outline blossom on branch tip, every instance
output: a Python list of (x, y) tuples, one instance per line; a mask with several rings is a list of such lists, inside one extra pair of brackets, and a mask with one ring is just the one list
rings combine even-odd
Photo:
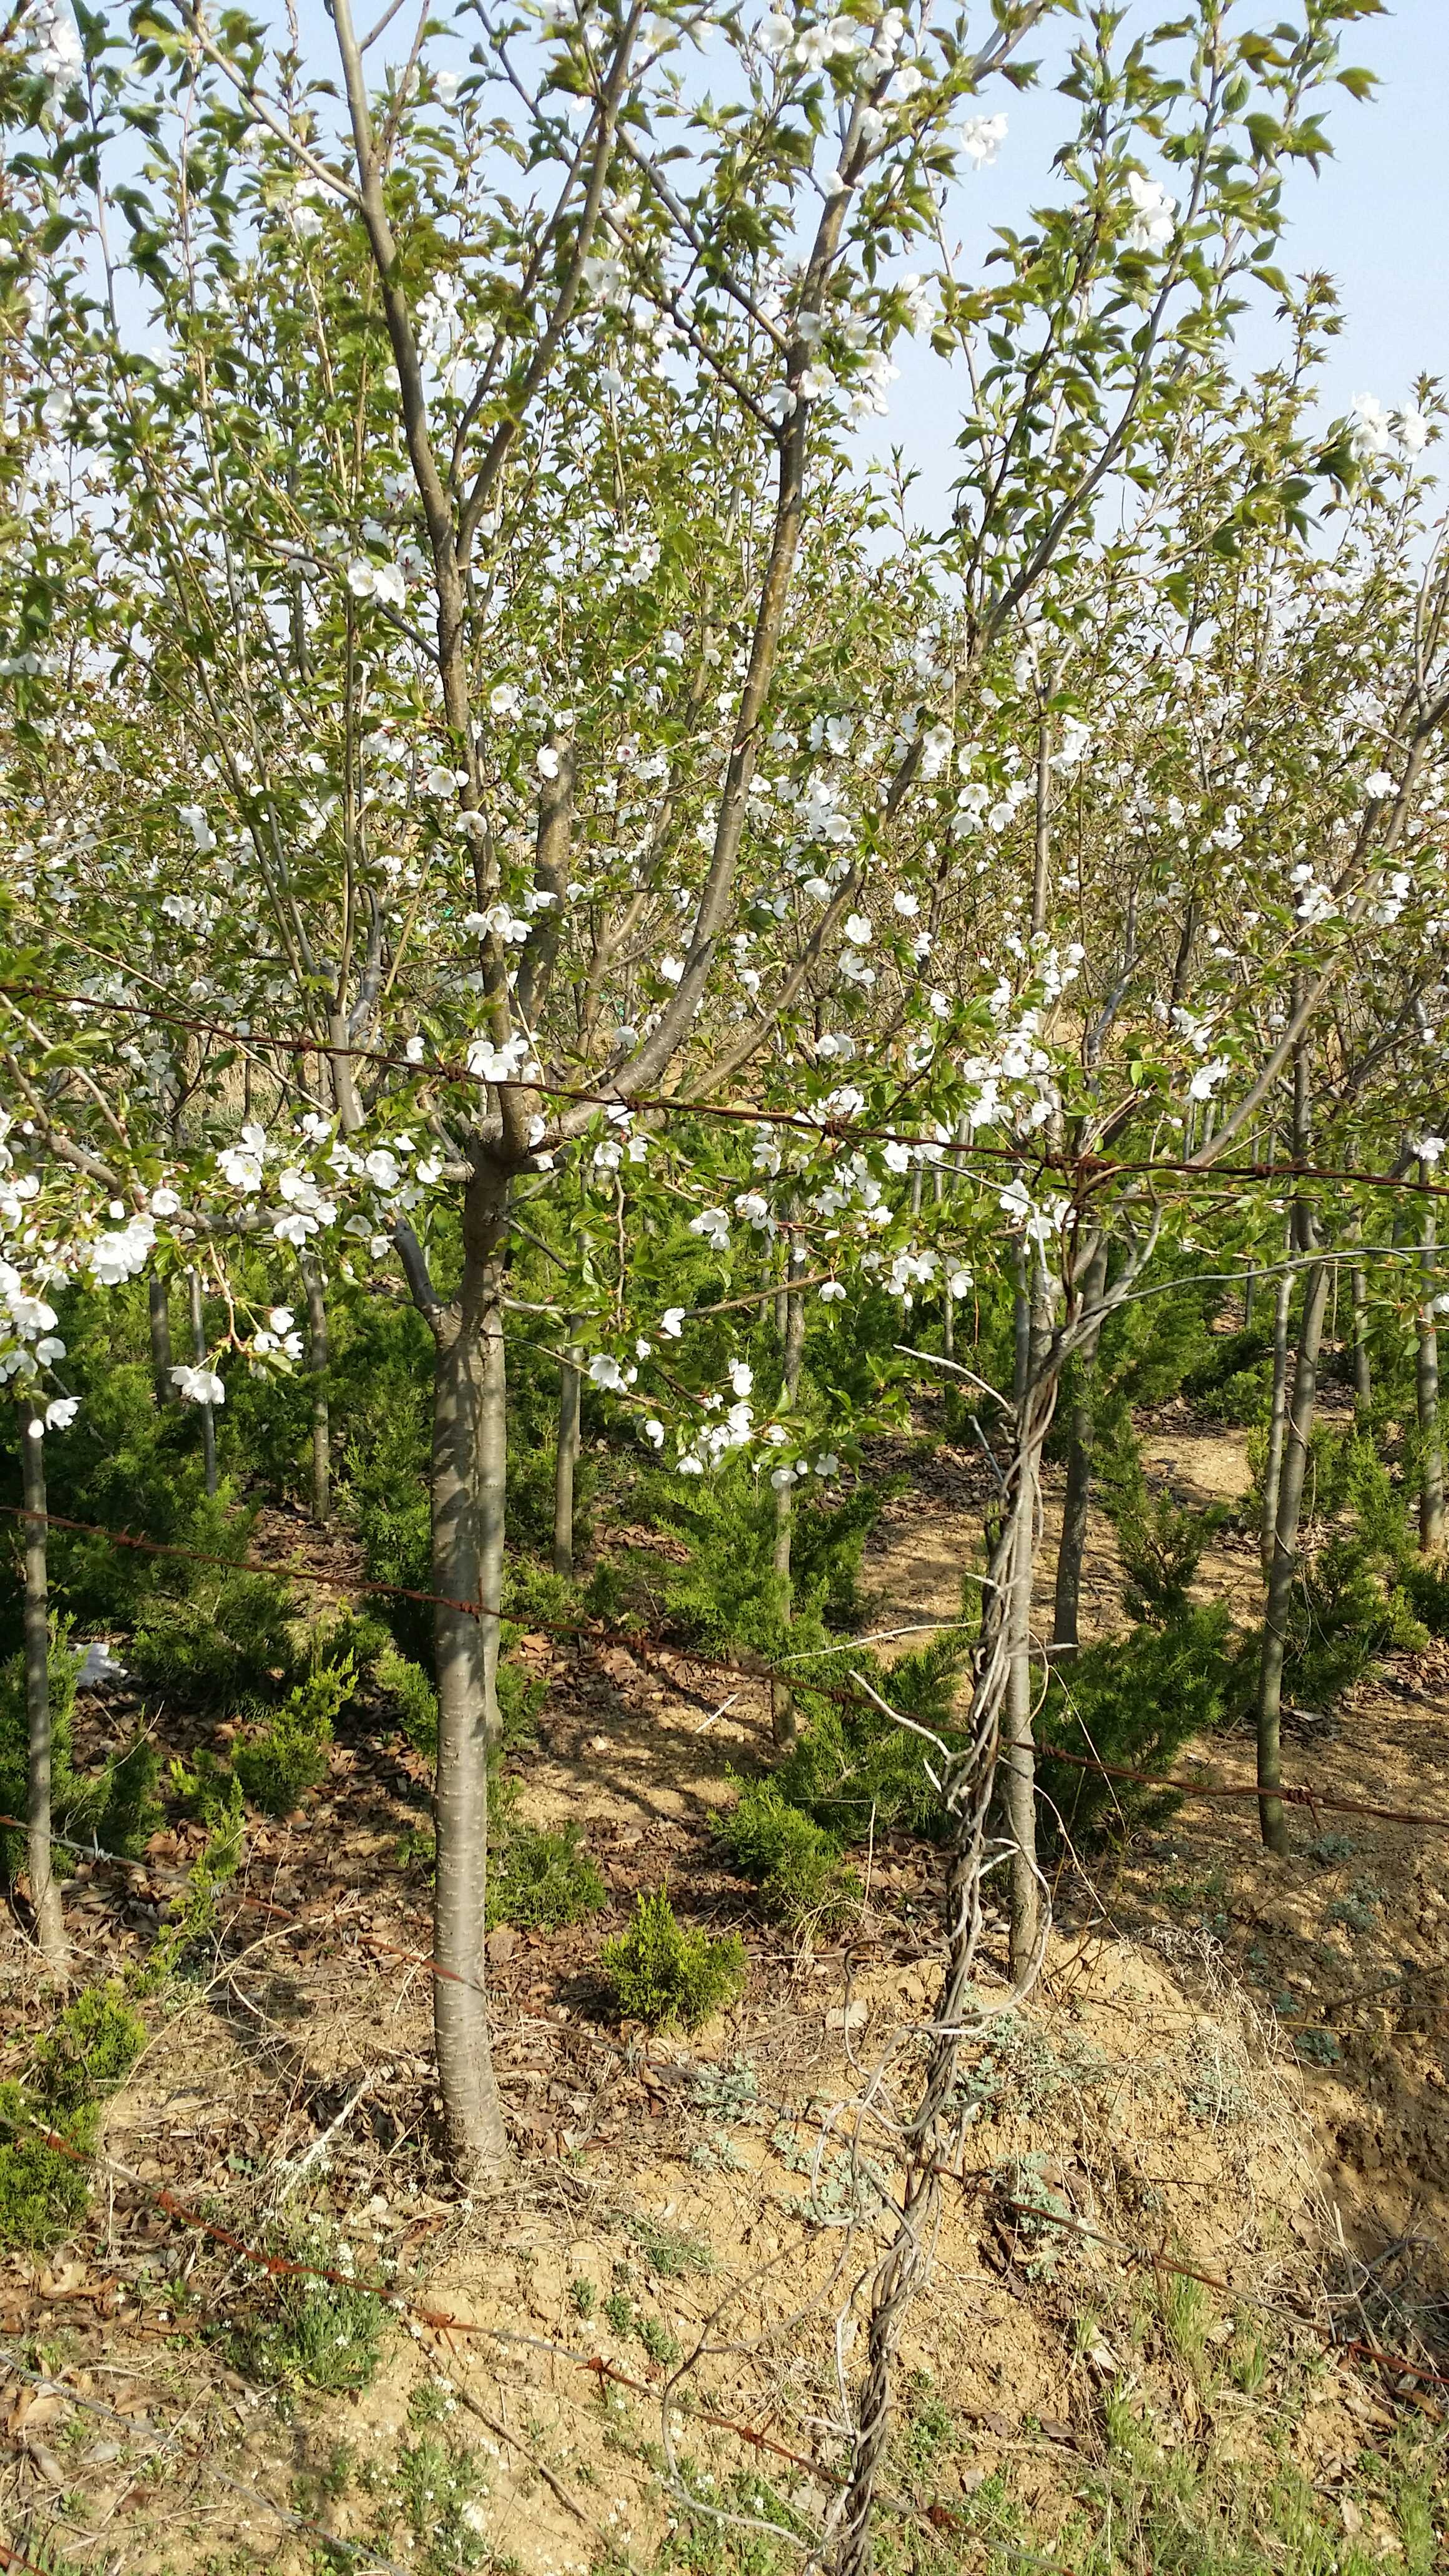
[(171, 1380), (183, 1400), (200, 1404), (221, 1405), (225, 1400), (225, 1386), (219, 1374), (205, 1365), (183, 1365), (173, 1367), (170, 1372)]

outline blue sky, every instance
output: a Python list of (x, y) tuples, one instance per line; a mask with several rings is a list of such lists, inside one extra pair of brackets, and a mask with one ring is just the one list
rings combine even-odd
[[(1326, 115), (1335, 154), (1319, 170), (1297, 169), (1284, 193), (1291, 223), (1279, 262), (1290, 275), (1325, 269), (1338, 283), (1345, 327), (1330, 349), (1324, 380), (1328, 413), (1339, 414), (1364, 390), (1390, 405), (1402, 402), (1419, 371), (1449, 375), (1449, 0), (1400, 0), (1390, 14), (1345, 30), (1342, 59), (1375, 72), (1381, 86), (1365, 104), (1334, 87)], [(1007, 110), (1010, 131), (997, 164), (962, 183), (962, 275), (989, 249), (992, 225), (1020, 222), (1047, 195), (1051, 157), (1075, 110), (1057, 95), (1045, 73), (1041, 87), (1020, 97), (1001, 84), (982, 105)], [(911, 361), (898, 344), (903, 376), (891, 389), (891, 414), (861, 442), (878, 455), (897, 443), (922, 476), (916, 494), (929, 516), (952, 477), (955, 403), (943, 369), (923, 355)], [(1239, 340), (1247, 368), (1268, 357), (1275, 341), (1266, 318), (1245, 317)], [(1259, 7), (1253, 21), (1264, 24), (1273, 13)]]

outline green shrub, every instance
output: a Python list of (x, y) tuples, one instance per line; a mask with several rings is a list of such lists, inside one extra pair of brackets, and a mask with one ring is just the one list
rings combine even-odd
[[(57, 1833), (78, 1840), (93, 1838), (105, 1848), (129, 1857), (139, 1852), (161, 1818), (153, 1794), (160, 1758), (144, 1734), (90, 1776), (76, 1773), (73, 1760), (73, 1714), (80, 1660), (69, 1642), (70, 1621), (59, 1617), (50, 1622), (48, 1657), (52, 1782), (52, 1822)], [(0, 1667), (0, 1810), (15, 1816), (25, 1814), (29, 1746), (23, 1650)], [(9, 1828), (0, 1830), (0, 1868), (8, 1884), (25, 1864), (25, 1834)]]
[[(397, 1702), (402, 1730), (410, 1744), (429, 1761), (436, 1759), (440, 1708), (429, 1670), (391, 1646), (378, 1659), (376, 1671), (379, 1684)], [(514, 1752), (536, 1740), (536, 1718), (546, 1696), (546, 1685), (510, 1659), (507, 1649), (519, 1633), (506, 1621), (501, 1630), (502, 1648), (496, 1678), (500, 1725), (499, 1753)]]
[(1208, 1542), (1231, 1516), (1223, 1506), (1176, 1505), (1168, 1494), (1150, 1495), (1140, 1461), (1138, 1446), (1129, 1422), (1120, 1425), (1098, 1482), (1102, 1503), (1115, 1528), (1125, 1578), (1123, 1601), (1132, 1620), (1165, 1623), (1183, 1620), (1189, 1610), (1191, 1588)]
[(1449, 1578), (1441, 1567), (1428, 1560), (1406, 1557), (1397, 1570), (1399, 1585), (1411, 1611), (1432, 1636), (1449, 1636)]
[(283, 1706), (247, 1741), (237, 1747), (233, 1768), (248, 1798), (268, 1814), (279, 1816), (291, 1813), (305, 1792), (319, 1785), (326, 1775), (335, 1716), (350, 1696), (355, 1677), (350, 1657), (339, 1664), (319, 1663), (294, 1686)]
[[(785, 1798), (845, 1845), (861, 1846), (882, 1829), (898, 1828), (930, 1836), (943, 1831), (946, 1822), (938, 1786), (940, 1760), (920, 1737), (899, 1726), (858, 1692), (849, 1672), (860, 1672), (897, 1710), (954, 1748), (960, 1740), (953, 1709), (957, 1684), (972, 1647), (980, 1594), (968, 1585), (962, 1625), (940, 1631), (886, 1668), (867, 1650), (798, 1663), (792, 1676), (802, 1721), (800, 1737), (774, 1775)], [(816, 1695), (811, 1684), (818, 1681), (831, 1696)]]
[[(153, 1994), (184, 1966), (189, 1954), (214, 1937), (220, 1889), (238, 1873), (244, 1849), (245, 1819), (241, 1781), (202, 1755), (198, 1759), (196, 1811), (204, 1817), (209, 1829), (205, 1845), (188, 1872), (184, 1894), (174, 1903), (146, 1967), (133, 1973), (135, 1991)], [(182, 1766), (172, 1764), (173, 1781)]]
[(189, 1596), (156, 1595), (143, 1609), (127, 1655), (128, 1668), (141, 1684), (218, 1713), (233, 1710), (248, 1700), (272, 1702), (291, 1678), (298, 1659), (291, 1624), (298, 1608), (288, 1585), (268, 1574), (216, 1572)]
[(1366, 1675), (1380, 1657), (1392, 1649), (1413, 1649), (1427, 1642), (1407, 1597), (1379, 1557), (1356, 1536), (1342, 1535), (1302, 1561), (1292, 1595), (1285, 1645), (1283, 1697), (1294, 1704), (1321, 1710)]
[(1125, 1637), (1089, 1646), (1073, 1659), (1068, 1672), (1054, 1671), (1038, 1727), (1037, 1789), (1048, 1839), (1065, 1833), (1075, 1839), (1134, 1818), (1169, 1813), (1176, 1802), (1170, 1793), (1111, 1779), (1052, 1758), (1053, 1747), (1148, 1774), (1167, 1767), (1181, 1743), (1221, 1722), (1229, 1693), (1242, 1687), (1244, 1669), (1229, 1653), (1229, 1612), (1224, 1604), (1189, 1608), (1165, 1625), (1139, 1624)]
[(35, 2045), (31, 2077), (34, 2088), (52, 2112), (73, 2113), (93, 2101), (98, 2094), (114, 2090), (134, 2063), (146, 2041), (146, 2026), (115, 1982), (82, 1990), (61, 2011), (52, 2030)]
[[(94, 2145), (94, 2113), (51, 2116), (21, 2082), (0, 2080), (0, 2245), (9, 2250), (45, 2253), (70, 2236), (83, 2220), (89, 2201), (88, 2161)], [(70, 2145), (79, 2162), (52, 2149), (34, 2130), (37, 2121)]]
[(439, 1712), (437, 1694), (426, 1670), (390, 1644), (378, 1658), (375, 1675), (381, 1687), (397, 1702), (402, 1731), (413, 1748), (431, 1760), (437, 1753)]
[(608, 1899), (605, 1884), (593, 1856), (581, 1846), (581, 1829), (573, 1823), (559, 1830), (538, 1829), (506, 1823), (489, 1874), (487, 1917), (489, 1925), (507, 1922), (523, 1929), (558, 1929), (602, 1908)]
[[(894, 1486), (863, 1487), (832, 1506), (801, 1490), (792, 1517), (791, 1623), (787, 1625), (784, 1579), (774, 1572), (775, 1498), (770, 1486), (736, 1461), (693, 1483), (646, 1469), (637, 1478), (633, 1499), (634, 1514), (677, 1537), (690, 1552), (680, 1565), (641, 1552), (638, 1568), (668, 1620), (701, 1645), (720, 1652), (746, 1647), (771, 1656), (829, 1642), (830, 1626), (846, 1626), (860, 1608), (857, 1577), (866, 1534)], [(595, 1615), (613, 1616), (623, 1604), (623, 1586), (607, 1593), (608, 1576), (597, 1567), (587, 1600)]]
[(857, 1913), (860, 1895), (858, 1880), (843, 1862), (837, 1840), (787, 1798), (775, 1777), (747, 1783), (732, 1781), (739, 1793), (735, 1805), (716, 1826), (719, 1838), (742, 1873), (757, 1882), (764, 1911), (795, 1930), (823, 1931), (838, 1928)]
[[(29, 2079), (0, 2081), (0, 2247), (45, 2252), (69, 2236), (84, 2217), (89, 2195), (89, 2163), (99, 2134), (101, 2101), (122, 2082), (145, 2044), (145, 2026), (117, 1983), (80, 1991), (61, 2011), (51, 2032), (35, 2045)], [(40, 2130), (50, 2130), (71, 2152), (48, 2146)]]
[(685, 1929), (676, 1918), (665, 1888), (652, 1895), (639, 1895), (634, 1920), (626, 1933), (603, 1944), (601, 1966), (622, 2015), (659, 2030), (677, 2023), (691, 2031), (739, 1995), (748, 1973), (742, 1944), (736, 1935), (713, 1939), (701, 1929)]

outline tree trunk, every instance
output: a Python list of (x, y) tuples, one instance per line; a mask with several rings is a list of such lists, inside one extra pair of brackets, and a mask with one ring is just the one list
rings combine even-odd
[[(207, 1357), (207, 1348), (200, 1274), (193, 1268), (187, 1272), (193, 1357), (196, 1366), (204, 1365)], [(218, 1486), (214, 1407), (205, 1401), (200, 1407), (205, 1476), (205, 1489), (208, 1496), (215, 1496)]]
[(1037, 1873), (1030, 1625), (1035, 1528), (1036, 1473), (1023, 1462), (1014, 1509), (1015, 1532), (1011, 1560), (1007, 1645), (1008, 1675), (1002, 1739), (1002, 1802), (1012, 1850), (1009, 1907), (1009, 1960), (1012, 1979), (1024, 1977), (1035, 1950), (1040, 1927), (1040, 1887)]
[(1244, 1289), (1244, 1331), (1251, 1330), (1253, 1321), (1256, 1283), (1256, 1272), (1250, 1269), (1246, 1274)]
[(1027, 1249), (1023, 1240), (1017, 1247), (1014, 1258), (1013, 1337), (1013, 1399), (1018, 1411), (1024, 1402), (1030, 1370), (1032, 1320)]
[(1368, 1344), (1367, 1273), (1361, 1266), (1354, 1266), (1351, 1275), (1353, 1374), (1355, 1407), (1360, 1414), (1367, 1414), (1372, 1402), (1371, 1364)]
[(152, 1274), (148, 1280), (148, 1312), (153, 1389), (158, 1410), (175, 1402), (177, 1392), (171, 1380), (172, 1358), (168, 1289), (166, 1281)]
[(1260, 1536), (1260, 1557), (1266, 1574), (1272, 1561), (1287, 1410), (1289, 1323), (1294, 1273), (1285, 1270), (1278, 1279), (1275, 1297), (1270, 1416), (1264, 1472)]
[(1319, 1357), (1331, 1267), (1319, 1261), (1307, 1272), (1292, 1395), (1278, 1481), (1277, 1507), (1257, 1693), (1257, 1764), (1261, 1829), (1264, 1845), (1281, 1858), (1290, 1850), (1285, 1810), (1277, 1792), (1281, 1785), (1281, 1689), (1287, 1627), (1297, 1569), (1301, 1507), (1317, 1391)]
[[(775, 1490), (775, 1525), (772, 1563), (774, 1573), (780, 1581), (782, 1615), (787, 1630), (793, 1619), (791, 1564), (794, 1479)], [(794, 1408), (798, 1395), (804, 1342), (804, 1300), (799, 1292), (792, 1289), (787, 1293), (783, 1393), (785, 1407)], [(788, 1685), (777, 1680), (772, 1686), (772, 1730), (776, 1746), (787, 1749), (796, 1740), (797, 1724), (794, 1696)], [(789, 1259), (791, 1268), (799, 1268), (799, 1255), (792, 1249)]]
[[(1419, 1323), (1416, 1375), (1416, 1390), (1420, 1453), (1419, 1540), (1421, 1553), (1436, 1557), (1443, 1552), (1445, 1533), (1445, 1497), (1443, 1449), (1440, 1422), (1437, 1335), (1433, 1305), (1436, 1234), (1436, 1221), (1432, 1202), (1427, 1202), (1422, 1234), (1424, 1287)], [(1426, 1167), (1420, 1163), (1421, 1176), (1427, 1177)]]
[(43, 1454), (43, 1408), (26, 1401), (21, 1406), (21, 1441), (25, 1527), (24, 1661), (27, 1722), (27, 1865), (38, 1942), (49, 1970), (60, 1980), (68, 1975), (69, 1954), (59, 1885), (52, 1871), (51, 1806), (52, 1779), (47, 1558), (46, 1484)]
[(571, 1580), (574, 1567), (575, 1474), (580, 1448), (581, 1380), (576, 1347), (569, 1341), (566, 1357), (561, 1364), (554, 1494), (553, 1571)]
[(485, 1971), (489, 1756), (498, 1739), (497, 1671), (506, 1477), (506, 1391), (502, 1296), (508, 1189), (506, 1177), (481, 1164), (468, 1184), (464, 1207), (463, 1274), (456, 1303), (433, 1312), (436, 1345), (432, 1458), (432, 1581), (442, 1599), (433, 1610), (439, 1727), (435, 1793), (434, 2022), (437, 2065), (447, 2131), (459, 2171), (472, 2184), (494, 2183), (507, 2170), (509, 2155), (492, 2065)]
[(312, 1383), (311, 1428), (312, 1490), (313, 1517), (319, 1526), (326, 1527), (331, 1519), (330, 1478), (330, 1426), (327, 1374), (329, 1362), (328, 1319), (320, 1265), (305, 1257), (300, 1264), (305, 1292), (308, 1323), (308, 1365)]
[[(1058, 1648), (1075, 1652), (1079, 1644), (1079, 1601), (1089, 1515), (1094, 1427), (1094, 1387), (1098, 1339), (1094, 1336), (1078, 1355), (1074, 1393), (1068, 1428), (1068, 1447), (1062, 1523), (1055, 1582), (1053, 1641)], [(1100, 1302), (1106, 1282), (1107, 1258), (1105, 1240), (1094, 1253), (1084, 1286), (1084, 1305), (1088, 1313)]]

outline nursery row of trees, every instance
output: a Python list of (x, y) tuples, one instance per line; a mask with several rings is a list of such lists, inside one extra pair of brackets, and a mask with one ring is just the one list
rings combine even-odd
[[(556, 1407), (545, 1553), (571, 1578), (583, 1416), (668, 1512), (767, 1529), (768, 1557), (715, 1632), (771, 1649), (819, 1647), (837, 1488), (925, 1372), (944, 1379), (994, 1482), (960, 1709), (934, 1666), (942, 1759), (928, 1801), (950, 1845), (946, 1980), (843, 2529), (862, 2552), (898, 2299), (914, 2279), (998, 1816), (1011, 1850), (1012, 1969), (1028, 1981), (1044, 1944), (1034, 1726), (1044, 1660), (1031, 1613), (1044, 1444), (1067, 1458), (1055, 1643), (1071, 1649), (1094, 1458), (1141, 1333), (1246, 1296), (1244, 1366), (1264, 1341), (1263, 1624), (1254, 1677), (1264, 1841), (1286, 1848), (1277, 1751), (1285, 1662), (1302, 1648), (1304, 1495), (1330, 1300), (1341, 1298), (1366, 1440), (1342, 1469), (1398, 1578), (1410, 1556), (1382, 1468), (1411, 1349), (1414, 1423), (1403, 1454), (1430, 1566), (1444, 1539), (1433, 1228), (1444, 1068), (1446, 585), (1431, 466), (1443, 409), (1433, 383), (1325, 426), (1317, 370), (1337, 320), (1328, 283), (1280, 268), (1284, 174), (1323, 155), (1328, 96), (1371, 86), (1338, 47), (1377, 0), (1301, 0), (1286, 19), (1201, 0), (1153, 31), (1116, 8), (996, 0), (989, 26), (865, 3), (825, 18), (665, 5), (437, 12), (363, 31), (331, 0), (327, 39), (187, 1), (92, 13), (34, 0), (4, 40), (0, 439), (11, 540), (4, 553), (3, 1333), (24, 1466), (31, 1891), (51, 1951), (64, 1939), (48, 1848), (45, 1492), (128, 1500), (95, 1436), (110, 1299), (148, 1297), (154, 1510), (235, 1545), (219, 1471), (254, 1480), (301, 1402), (318, 1517), (329, 1515), (345, 1353), (393, 1354), (411, 1408), (426, 1359), (431, 1421), (391, 1446), (367, 1374), (352, 1378), (346, 1498), (380, 1577), (437, 1596), (408, 1648), (436, 1702), (436, 2028), (439, 2079), (459, 2168), (484, 2180), (506, 2160), (486, 2027), (489, 1767), (502, 1731), (500, 1643), (537, 1494), (538, 1407)], [(949, 247), (1037, 34), (1060, 48), (1061, 145), (1031, 217), (967, 270)], [(862, 461), (907, 335), (958, 425), (951, 490), (929, 525), (902, 467)], [(1142, 1496), (1120, 1438), (1115, 1496), (1145, 1608), (1191, 1614), (1182, 1538)], [(803, 1678), (775, 1699), (782, 1753), (802, 1778), (830, 1720)], [(1232, 333), (1245, 304), (1276, 315), (1276, 362), (1245, 378)], [(203, 1492), (189, 1485), (176, 1405), (200, 1408)], [(70, 1538), (73, 1601), (102, 1543)]]

